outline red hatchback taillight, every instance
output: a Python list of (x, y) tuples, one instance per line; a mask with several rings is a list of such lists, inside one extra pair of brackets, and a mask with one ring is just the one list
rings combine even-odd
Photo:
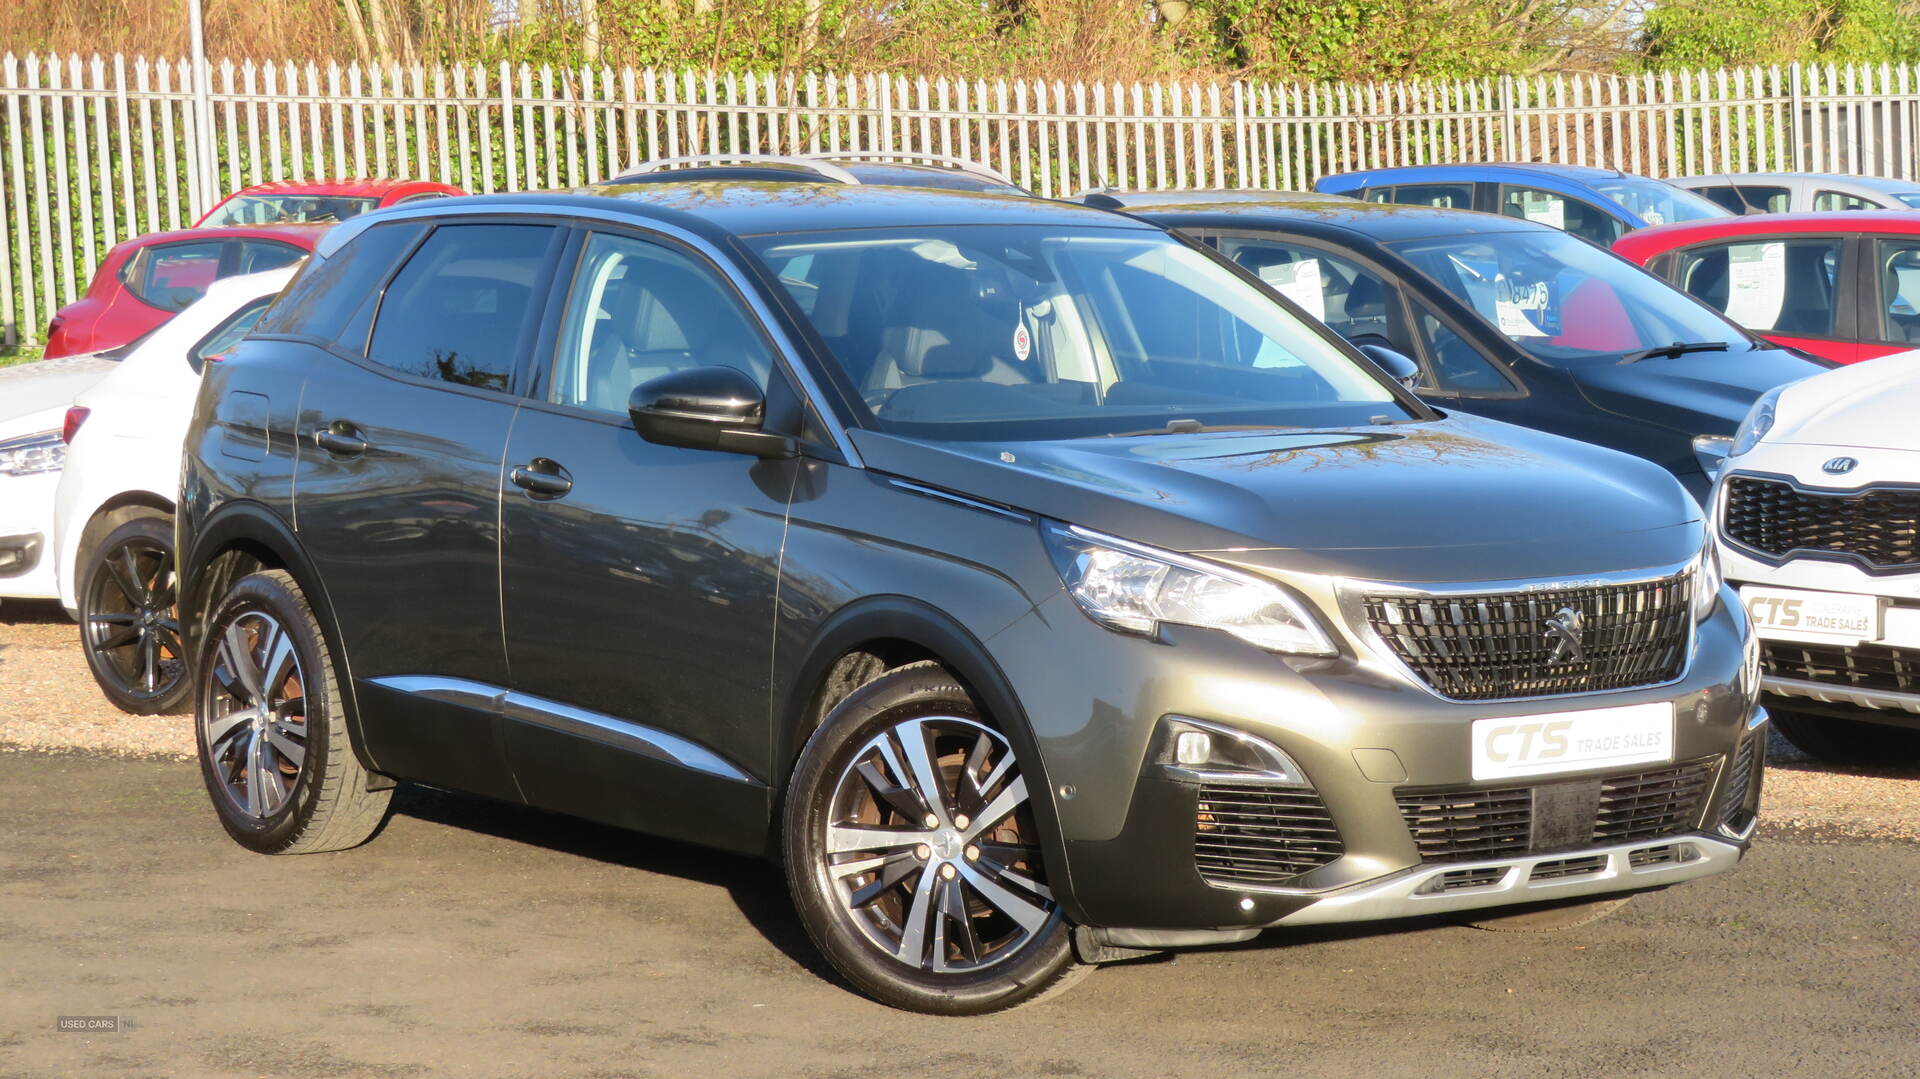
[(62, 439), (64, 443), (71, 444), (81, 426), (91, 413), (89, 408), (78, 406), (72, 406), (66, 412), (62, 429)]

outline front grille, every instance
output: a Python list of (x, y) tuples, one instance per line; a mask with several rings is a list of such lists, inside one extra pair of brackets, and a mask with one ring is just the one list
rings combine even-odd
[(1530, 882), (1584, 876), (1604, 872), (1609, 864), (1606, 855), (1592, 855), (1541, 862), (1534, 867), (1529, 876)]
[(1782, 557), (1794, 552), (1823, 552), (1856, 555), (1878, 568), (1896, 568), (1920, 565), (1920, 490), (1872, 488), (1842, 495), (1799, 490), (1788, 482), (1736, 475), (1728, 480), (1723, 529), (1730, 540), (1773, 557)]
[(1600, 801), (1592, 836), (1596, 843), (1621, 843), (1673, 834), (1691, 826), (1698, 813), (1700, 801), (1719, 758), (1705, 758), (1662, 769), (1602, 781)]
[[(1441, 695), (1458, 700), (1504, 699), (1593, 692), (1664, 683), (1681, 676), (1691, 629), (1689, 575), (1683, 574), (1651, 582), (1539, 591), (1453, 596), (1370, 596), (1364, 600), (1367, 622), (1401, 661)], [(1548, 621), (1577, 622), (1577, 651)]]
[[(1708, 757), (1649, 771), (1609, 777), (1487, 789), (1461, 788), (1396, 791), (1396, 800), (1417, 849), (1425, 862), (1479, 861), (1593, 845), (1627, 843), (1681, 833), (1693, 828), (1703, 795), (1720, 758)], [(1552, 813), (1552, 819), (1536, 813), (1536, 803)], [(1570, 822), (1566, 816), (1570, 811), (1581, 815)]]
[(1501, 883), (1509, 870), (1502, 867), (1477, 867), (1470, 869), (1449, 871), (1441, 875), (1434, 884), (1428, 885), (1426, 891), (1430, 894), (1492, 886)]
[(1669, 844), (1639, 849), (1630, 853), (1629, 858), (1630, 868), (1637, 869), (1667, 864), (1677, 864), (1691, 860), (1693, 856), (1691, 848), (1683, 844)]
[(1855, 646), (1774, 641), (1762, 641), (1762, 658), (1766, 674), (1789, 679), (1822, 683), (1858, 689), (1920, 694), (1920, 651), (1873, 644)]
[(1734, 757), (1724, 781), (1718, 802), (1718, 820), (1724, 826), (1737, 832), (1746, 826), (1749, 813), (1748, 804), (1750, 791), (1755, 770), (1764, 766), (1764, 737), (1747, 737)]
[(1195, 824), (1194, 855), (1199, 874), (1210, 883), (1229, 885), (1274, 885), (1339, 859), (1344, 849), (1327, 808), (1314, 790), (1211, 784), (1200, 787)]

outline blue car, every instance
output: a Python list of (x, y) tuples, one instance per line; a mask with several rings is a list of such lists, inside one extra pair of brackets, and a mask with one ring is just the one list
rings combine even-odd
[(1497, 213), (1553, 226), (1606, 248), (1626, 232), (1654, 225), (1729, 216), (1730, 212), (1700, 195), (1661, 181), (1607, 169), (1576, 166), (1512, 164), (1449, 164), (1368, 170), (1327, 176), (1314, 185), (1318, 192), (1351, 196), (1369, 201)]

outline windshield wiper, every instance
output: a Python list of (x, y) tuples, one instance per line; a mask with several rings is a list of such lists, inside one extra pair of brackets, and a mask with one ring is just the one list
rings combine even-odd
[(1677, 341), (1666, 345), (1653, 347), (1625, 354), (1619, 362), (1624, 364), (1633, 363), (1655, 356), (1676, 357), (1685, 354), (1712, 351), (1725, 351), (1729, 349), (1728, 343), (1720, 341), (1684, 342)]

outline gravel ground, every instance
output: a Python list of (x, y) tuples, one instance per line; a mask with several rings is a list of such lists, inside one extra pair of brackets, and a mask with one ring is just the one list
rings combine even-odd
[[(98, 693), (79, 650), (76, 627), (56, 604), (9, 602), (0, 606), (0, 747), (89, 750), (127, 756), (182, 759), (194, 756), (192, 730), (185, 716), (135, 717), (119, 712)], [(1818, 840), (1827, 837), (1920, 839), (1920, 761), (1869, 770), (1836, 770), (1815, 764), (1775, 734), (1772, 744), (1762, 812), (1764, 832)]]

